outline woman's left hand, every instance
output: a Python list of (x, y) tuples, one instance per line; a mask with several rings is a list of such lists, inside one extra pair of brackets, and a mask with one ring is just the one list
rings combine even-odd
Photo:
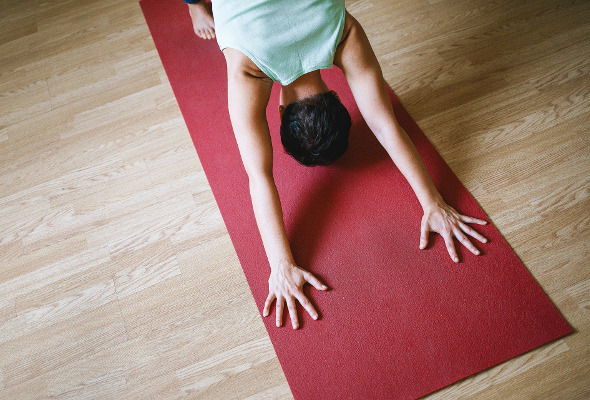
[(456, 238), (475, 255), (479, 255), (480, 251), (471, 243), (466, 234), (484, 243), (488, 242), (486, 238), (471, 228), (465, 223), (473, 223), (481, 225), (487, 224), (486, 221), (460, 214), (454, 209), (442, 201), (426, 208), (421, 223), (420, 249), (427, 248), (429, 232), (433, 231), (439, 233), (443, 238), (446, 244), (447, 250), (450, 256), (455, 262), (460, 262), (453, 241), (453, 236)]

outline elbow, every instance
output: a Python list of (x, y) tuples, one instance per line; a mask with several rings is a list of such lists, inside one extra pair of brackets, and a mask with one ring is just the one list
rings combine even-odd
[(375, 117), (369, 125), (371, 131), (379, 142), (383, 145), (387, 140), (389, 138), (393, 135), (395, 130), (393, 125), (391, 121), (385, 121)]
[(385, 115), (379, 115), (374, 117), (369, 124), (369, 127), (374, 134), (378, 138), (384, 138), (394, 136), (398, 136), (403, 133), (403, 128), (399, 124), (395, 116)]
[(269, 180), (273, 181), (272, 165), (265, 165), (253, 166), (245, 165), (245, 169), (247, 174), (250, 190), (261, 185), (266, 185), (269, 181)]

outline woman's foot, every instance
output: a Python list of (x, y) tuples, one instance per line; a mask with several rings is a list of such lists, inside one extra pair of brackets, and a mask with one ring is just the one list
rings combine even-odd
[(195, 4), (188, 4), (189, 11), (192, 21), (195, 34), (199, 37), (205, 39), (215, 39), (215, 34), (214, 21), (210, 5), (204, 0), (202, 0)]

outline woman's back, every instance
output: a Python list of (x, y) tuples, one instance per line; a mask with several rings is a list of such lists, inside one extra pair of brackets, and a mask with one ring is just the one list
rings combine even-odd
[(215, 29), (220, 49), (233, 48), (242, 52), (248, 57), (271, 79), (283, 85), (287, 85), (302, 75), (309, 72), (332, 67), (335, 52), (342, 36), (345, 18), (344, 0), (322, 0), (304, 1), (282, 0), (219, 0), (213, 2), (213, 13), (215, 20)]

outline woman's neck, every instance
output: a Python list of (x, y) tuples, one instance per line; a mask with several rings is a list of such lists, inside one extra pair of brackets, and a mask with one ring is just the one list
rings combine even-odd
[(321, 77), (319, 70), (303, 75), (290, 84), (282, 87), (280, 99), (280, 104), (285, 106), (311, 96), (318, 94), (327, 92), (329, 89)]

